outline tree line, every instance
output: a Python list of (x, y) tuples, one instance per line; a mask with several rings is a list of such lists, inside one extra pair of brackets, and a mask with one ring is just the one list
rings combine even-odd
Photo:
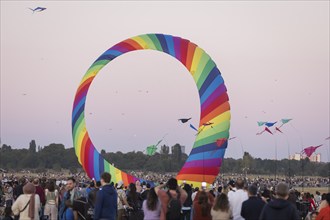
[[(35, 141), (31, 140), (29, 148), (23, 149), (15, 149), (8, 145), (3, 144), (0, 149), (0, 168), (12, 171), (29, 170), (33, 170), (37, 172), (44, 172), (48, 170), (60, 171), (63, 169), (68, 169), (72, 172), (76, 172), (81, 169), (73, 148), (67, 148), (62, 144), (52, 144), (42, 147), (37, 147)], [(267, 159), (254, 158), (246, 151), (241, 159), (225, 158), (222, 163), (221, 169), (221, 173), (230, 173), (268, 175), (273, 175), (298, 176), (319, 176), (328, 177), (330, 174), (330, 163), (318, 163), (312, 162), (307, 158), (300, 161), (284, 159), (278, 161)], [(160, 147), (160, 151), (151, 156), (149, 156), (140, 151), (135, 151), (126, 153), (120, 152), (107, 152), (104, 150), (101, 151), (101, 155), (112, 164), (125, 171), (139, 170), (139, 171), (170, 172), (178, 172), (181, 168), (188, 157), (182, 150), (182, 146), (178, 143), (171, 147), (164, 145)]]

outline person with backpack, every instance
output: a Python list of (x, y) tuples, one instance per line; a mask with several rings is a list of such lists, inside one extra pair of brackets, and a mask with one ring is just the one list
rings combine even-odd
[[(170, 178), (166, 184), (162, 184), (156, 187), (155, 186), (155, 191), (161, 202), (161, 213), (160, 220), (181, 220), (182, 216), (182, 205), (185, 201), (187, 198), (187, 194), (185, 190), (178, 186), (177, 181), (175, 178)], [(167, 187), (167, 190), (162, 189)]]
[(127, 197), (127, 201), (130, 207), (128, 217), (129, 215), (129, 220), (143, 220), (144, 216), (142, 208), (143, 199), (141, 197), (140, 193), (137, 192), (137, 189), (135, 184), (134, 183), (130, 183), (129, 186), (129, 191)]
[(117, 220), (124, 220), (124, 219), (126, 215), (125, 210), (125, 206), (129, 208), (130, 207), (127, 201), (127, 197), (125, 191), (123, 189), (124, 185), (123, 181), (119, 181), (117, 184), (117, 192), (118, 196), (117, 203)]
[(186, 220), (190, 220), (192, 204), (193, 204), (191, 196), (192, 194), (192, 187), (188, 184), (184, 184), (183, 188), (187, 193), (187, 198), (183, 204), (182, 209), (183, 214), (183, 218), (181, 219)]
[(89, 194), (88, 197), (81, 197), (73, 201), (72, 207), (75, 220), (93, 220), (94, 218), (94, 205), (91, 199), (91, 194)]

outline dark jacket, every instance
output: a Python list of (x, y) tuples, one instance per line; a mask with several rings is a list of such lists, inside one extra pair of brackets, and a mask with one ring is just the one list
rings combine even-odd
[(255, 196), (250, 196), (248, 200), (247, 200), (242, 203), (241, 216), (247, 220), (258, 220), (261, 213), (265, 204), (266, 204), (263, 200)]
[(36, 191), (35, 193), (39, 195), (40, 201), (40, 203), (44, 206), (46, 201), (45, 197), (45, 193), (43, 188), (42, 187), (38, 185), (37, 187), (36, 185)]
[(297, 214), (296, 210), (292, 204), (289, 201), (281, 199), (274, 199), (264, 206), (264, 207), (261, 214), (259, 219), (262, 220), (298, 220), (299, 218)]
[(112, 185), (106, 185), (99, 189), (98, 193), (97, 191), (96, 199), (94, 213), (94, 220), (103, 219), (111, 220), (115, 220), (116, 219), (117, 209), (117, 193), (115, 189)]
[(15, 200), (22, 194), (23, 194), (23, 185), (21, 184), (17, 186), (13, 189), (13, 196)]

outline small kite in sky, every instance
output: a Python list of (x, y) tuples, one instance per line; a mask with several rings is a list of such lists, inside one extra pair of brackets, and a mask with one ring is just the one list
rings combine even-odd
[(258, 123), (258, 126), (262, 126), (266, 124), (267, 122), (260, 121), (256, 122)]
[(326, 140), (330, 140), (330, 136), (325, 139)]
[(271, 127), (275, 125), (277, 122), (268, 122), (264, 124), (268, 127)]
[(191, 128), (197, 132), (198, 132), (198, 129), (196, 128), (191, 124), (190, 123), (190, 128)]
[(307, 157), (309, 157), (315, 152), (317, 148), (321, 147), (323, 145), (319, 145), (317, 146), (311, 146), (304, 149), (303, 150), (301, 153), (302, 154), (306, 154)]
[(157, 147), (154, 145), (150, 145), (152, 146), (148, 146), (146, 150), (147, 150), (147, 155), (150, 156), (154, 155), (156, 153)]
[(273, 135), (273, 134), (266, 126), (265, 131), (266, 131), (271, 134)]
[(280, 128), (285, 124), (292, 120), (293, 119), (281, 119), (281, 123), (283, 123), (278, 127)]
[(227, 140), (232, 140), (236, 138), (236, 136), (234, 137), (232, 137)]
[(257, 133), (256, 135), (260, 135), (264, 133), (266, 131), (271, 134), (273, 135), (273, 133), (268, 129), (270, 128), (265, 127), (263, 131)]
[(197, 135), (203, 131), (205, 127), (210, 126), (211, 126), (212, 129), (214, 127), (212, 125), (215, 123), (211, 122), (205, 122), (207, 123), (203, 123), (202, 127), (203, 126), (198, 132)]
[(211, 126), (212, 129), (214, 127), (212, 125), (215, 123), (211, 122), (205, 122), (207, 123), (203, 123), (203, 125), (204, 127), (209, 126)]
[(45, 10), (48, 8), (41, 7), (37, 7), (33, 9), (32, 8), (28, 8), (34, 13), (35, 12), (40, 12)]
[(147, 150), (147, 155), (151, 156), (155, 154), (157, 150), (157, 147), (163, 140), (167, 135), (166, 133), (162, 138), (162, 139), (158, 141), (155, 145), (151, 145), (147, 147), (146, 152)]
[(189, 121), (190, 120), (192, 119), (190, 118), (182, 118), (177, 120), (182, 122), (180, 123), (185, 123)]
[(279, 133), (284, 133), (277, 127), (275, 127), (275, 130), (281, 132)]

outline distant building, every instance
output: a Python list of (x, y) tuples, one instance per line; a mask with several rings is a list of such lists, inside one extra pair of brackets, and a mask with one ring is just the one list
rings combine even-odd
[[(295, 154), (290, 156), (289, 158), (290, 160), (294, 160), (301, 161), (299, 160), (304, 159), (308, 156), (305, 155), (302, 155), (299, 153), (295, 153)], [(315, 153), (313, 154), (309, 157), (309, 160), (312, 162), (321, 162), (321, 155), (320, 153), (316, 154)]]
[(292, 160), (296, 160), (300, 161), (301, 158), (301, 154), (297, 153), (293, 154), (295, 155), (291, 155), (289, 159)]
[(181, 152), (184, 153), (185, 153), (185, 146), (181, 146)]
[(317, 154), (315, 154), (311, 155), (310, 160), (310, 161), (315, 162), (321, 162), (321, 154), (319, 153)]

